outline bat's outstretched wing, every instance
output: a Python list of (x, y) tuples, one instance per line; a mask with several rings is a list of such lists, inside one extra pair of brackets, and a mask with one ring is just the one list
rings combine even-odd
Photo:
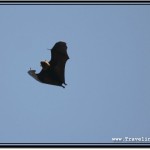
[(51, 60), (49, 61), (50, 67), (52, 71), (57, 79), (58, 80), (63, 83), (65, 84), (65, 65), (67, 61), (69, 58), (68, 54), (67, 53), (67, 46), (65, 42), (59, 41), (61, 42), (57, 42), (53, 47), (51, 50)]
[[(55, 44), (51, 50), (51, 59), (48, 63), (48, 66), (46, 62), (42, 62), (41, 64), (43, 68), (39, 74), (37, 74), (38, 77), (42, 82), (55, 85), (59, 85), (62, 86), (62, 84), (66, 84), (65, 81), (65, 66), (66, 62), (69, 58), (68, 54), (67, 53), (67, 46), (65, 42), (60, 41)], [(44, 69), (45, 68), (47, 69)]]

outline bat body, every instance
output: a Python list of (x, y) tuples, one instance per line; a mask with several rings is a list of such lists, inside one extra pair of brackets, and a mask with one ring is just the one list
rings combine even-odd
[(28, 71), (29, 75), (30, 75), (35, 79), (40, 82), (53, 85), (62, 86), (64, 88), (63, 84), (66, 85), (68, 85), (65, 82), (65, 67), (66, 63), (69, 58), (68, 54), (67, 53), (67, 46), (65, 42), (60, 41), (55, 44), (51, 50), (51, 59), (48, 63), (48, 61), (41, 61), (42, 70), (37, 74), (36, 75), (35, 70), (30, 70)]

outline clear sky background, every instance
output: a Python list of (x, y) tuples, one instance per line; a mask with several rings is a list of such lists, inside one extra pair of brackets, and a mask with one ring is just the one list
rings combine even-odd
[[(111, 142), (113, 137), (150, 137), (150, 55), (150, 5), (68, 5), (5, 5), (1, 5), (0, 8), (0, 72), (0, 143), (7, 142), (11, 142), (58, 143), (62, 142), (69, 143), (79, 142), (80, 143), (90, 143), (94, 142), (98, 143)], [(65, 41), (68, 47), (68, 53), (70, 58), (66, 65), (66, 83), (68, 84), (65, 89), (61, 87), (43, 84), (30, 77), (27, 72), (30, 68), (35, 69), (37, 73), (41, 71), (40, 60), (51, 60), (50, 52), (46, 49), (52, 48), (54, 44), (60, 40)]]

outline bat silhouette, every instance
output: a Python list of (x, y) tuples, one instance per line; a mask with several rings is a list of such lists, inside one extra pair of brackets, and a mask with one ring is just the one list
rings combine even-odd
[(65, 88), (64, 84), (65, 85), (68, 85), (65, 82), (65, 67), (66, 63), (69, 58), (68, 54), (67, 53), (67, 46), (65, 42), (61, 41), (60, 41), (56, 43), (51, 50), (51, 60), (49, 62), (45, 60), (40, 62), (41, 64), (42, 69), (38, 74), (34, 73), (37, 71), (35, 70), (31, 70), (31, 69), (28, 71), (29, 75), (30, 75), (35, 79), (40, 82), (52, 85), (62, 86), (61, 87)]

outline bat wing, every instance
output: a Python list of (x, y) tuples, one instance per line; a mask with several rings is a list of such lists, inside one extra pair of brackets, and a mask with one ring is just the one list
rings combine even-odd
[(65, 67), (66, 63), (69, 58), (68, 54), (67, 53), (67, 46), (65, 42), (59, 41), (61, 42), (57, 42), (53, 47), (51, 50), (51, 60), (49, 62), (50, 66), (50, 70), (48, 71), (53, 72), (54, 75), (56, 79), (65, 84)]
[(51, 65), (46, 70), (42, 69), (40, 73), (38, 74), (37, 75), (40, 81), (44, 82), (44, 83), (56, 85), (62, 86), (62, 84), (66, 84), (65, 81), (65, 67), (66, 63), (69, 58), (68, 54), (67, 53), (67, 46), (65, 42), (61, 42), (61, 41), (55, 44), (51, 50), (51, 59), (48, 63)]

